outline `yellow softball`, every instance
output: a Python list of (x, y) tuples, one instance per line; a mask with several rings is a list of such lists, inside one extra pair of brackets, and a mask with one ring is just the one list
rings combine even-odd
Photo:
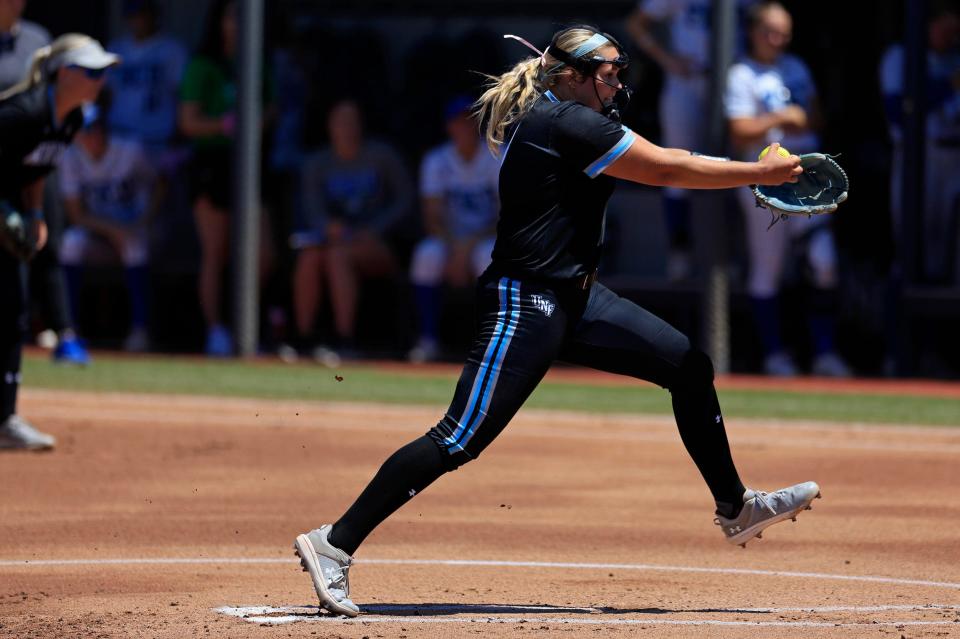
[[(784, 147), (780, 146), (777, 151), (780, 156), (785, 158), (790, 156), (790, 152)], [(763, 149), (759, 155), (758, 160), (762, 160), (766, 156), (770, 149), (769, 145)]]

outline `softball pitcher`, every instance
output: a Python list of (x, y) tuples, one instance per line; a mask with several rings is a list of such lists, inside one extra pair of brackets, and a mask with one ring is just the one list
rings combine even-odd
[(336, 614), (355, 616), (360, 610), (350, 598), (348, 575), (352, 554), (379, 523), (444, 474), (478, 457), (510, 421), (556, 359), (652, 381), (671, 391), (680, 436), (714, 496), (717, 523), (728, 541), (742, 545), (773, 523), (795, 516), (819, 494), (817, 483), (807, 482), (767, 494), (744, 487), (733, 463), (714, 386), (712, 361), (683, 335), (658, 318), (595, 281), (602, 247), (605, 209), (617, 178), (648, 184), (692, 188), (728, 188), (754, 183), (783, 184), (800, 173), (799, 158), (770, 154), (761, 162), (715, 162), (683, 150), (657, 147), (619, 124), (619, 113), (629, 96), (617, 76), (629, 62), (618, 42), (590, 26), (574, 26), (557, 32), (544, 53), (519, 63), (495, 80), (479, 100), (479, 120), (487, 122), (487, 144), (502, 157), (499, 186), (501, 209), (492, 263), (478, 281), (477, 311), (478, 334), (448, 410), (436, 426), (392, 455), (347, 512), (337, 522), (297, 536), (294, 546), (324, 608)]

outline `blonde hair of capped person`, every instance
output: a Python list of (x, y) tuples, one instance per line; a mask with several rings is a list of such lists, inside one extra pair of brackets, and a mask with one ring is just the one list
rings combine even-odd
[[(548, 50), (539, 57), (526, 58), (500, 76), (486, 76), (489, 82), (485, 91), (475, 104), (477, 120), (485, 123), (485, 137), (487, 145), (493, 154), (499, 156), (501, 147), (504, 143), (505, 133), (509, 126), (521, 118), (543, 92), (558, 85), (562, 78), (576, 72), (551, 56)], [(562, 32), (557, 39), (557, 44), (562, 50), (572, 53), (597, 33), (589, 29), (575, 27)], [(592, 53), (609, 44), (605, 42), (586, 54)]]
[(60, 36), (48, 45), (41, 48), (34, 52), (25, 75), (19, 82), (0, 93), (0, 100), (6, 99), (16, 94), (29, 90), (52, 76), (63, 64), (65, 54), (81, 49), (94, 47), (102, 52), (102, 47), (98, 41), (84, 34), (76, 33), (68, 33)]

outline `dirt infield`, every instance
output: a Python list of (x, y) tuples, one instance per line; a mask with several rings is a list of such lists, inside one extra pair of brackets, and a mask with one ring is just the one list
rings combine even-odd
[(737, 637), (960, 637), (960, 428), (854, 427), (821, 423), (766, 423), (738, 420), (727, 425), (744, 479), (756, 487), (771, 488), (807, 479), (820, 481), (824, 497), (796, 523), (779, 524), (744, 549), (727, 545), (712, 522), (710, 497), (668, 418), (524, 411), (480, 460), (444, 478), (385, 523), (362, 548), (352, 572), (354, 596), (366, 613), (354, 621), (317, 616), (310, 581), (302, 574), (289, 546), (296, 534), (337, 517), (389, 453), (433, 424), (444, 409), (166, 396), (87, 394), (26, 389), (21, 411), (60, 440), (53, 454), (0, 454), (0, 636), (24, 638), (79, 637), (297, 637), (560, 636)]

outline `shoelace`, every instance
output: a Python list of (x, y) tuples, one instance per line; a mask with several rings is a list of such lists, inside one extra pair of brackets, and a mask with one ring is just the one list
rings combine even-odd
[(776, 510), (770, 505), (766, 498), (768, 493), (760, 491), (754, 491), (754, 498), (765, 508), (771, 512), (771, 514), (777, 514)]
[[(761, 491), (754, 491), (754, 499), (763, 507), (770, 511), (771, 514), (777, 514), (777, 512), (770, 504), (767, 500), (768, 493)], [(714, 519), (714, 524), (719, 526), (723, 524), (718, 517)]]
[(341, 590), (347, 595), (349, 594), (349, 585), (348, 572), (352, 564), (348, 562), (348, 564), (335, 573), (334, 574), (330, 581), (330, 585), (336, 587)]

